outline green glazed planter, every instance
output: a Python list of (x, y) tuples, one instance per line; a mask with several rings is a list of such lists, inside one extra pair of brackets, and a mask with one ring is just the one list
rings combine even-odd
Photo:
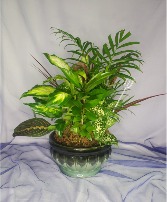
[(78, 177), (82, 178), (94, 176), (95, 175), (101, 170), (103, 163), (107, 161), (111, 153), (111, 146), (103, 146), (87, 148), (76, 148), (64, 146), (57, 143), (56, 142), (54, 138), (54, 132), (50, 134), (49, 138), (49, 142), (51, 146), (50, 150), (51, 152), (52, 157), (62, 172), (66, 175), (73, 177)]

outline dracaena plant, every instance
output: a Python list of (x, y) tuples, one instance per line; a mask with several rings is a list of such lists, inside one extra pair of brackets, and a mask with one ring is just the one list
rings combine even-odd
[(131, 33), (124, 30), (118, 31), (113, 39), (110, 34), (106, 43), (100, 48), (94, 45), (94, 43), (88, 41), (82, 42), (79, 37), (75, 37), (63, 30), (52, 28), (55, 35), (59, 37), (60, 43), (65, 42), (65, 46), (70, 54), (69, 58), (63, 59), (54, 54), (43, 53), (44, 55), (53, 66), (53, 68), (59, 68), (62, 72), (61, 76), (56, 74), (52, 76), (49, 73), (41, 64), (41, 63), (34, 58), (42, 68), (37, 68), (47, 79), (42, 83), (44, 84), (34, 86), (33, 88), (22, 94), (21, 98), (32, 96), (34, 100), (34, 103), (24, 103), (32, 109), (34, 113), (51, 119), (50, 123), (43, 118), (35, 118), (25, 121), (15, 128), (13, 136), (25, 135), (30, 136), (43, 136), (51, 131), (55, 131), (61, 137), (67, 128), (73, 133), (90, 140), (94, 139), (101, 145), (108, 145), (117, 144), (117, 140), (115, 136), (109, 133), (108, 129), (116, 123), (120, 121), (120, 117), (119, 112), (146, 99), (151, 98), (149, 97), (133, 101), (131, 101), (132, 98), (128, 96), (127, 92), (123, 94), (127, 80), (130, 81), (135, 82), (135, 80), (131, 74), (131, 70), (141, 71), (140, 66), (142, 64), (141, 53), (137, 50), (132, 49), (133, 45), (139, 44), (139, 42), (132, 42), (128, 40), (131, 35)]

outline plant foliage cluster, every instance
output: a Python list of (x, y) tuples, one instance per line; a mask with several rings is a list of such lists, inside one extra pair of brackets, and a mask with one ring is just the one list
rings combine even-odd
[[(131, 102), (131, 99), (126, 92), (123, 98), (119, 99), (127, 81), (135, 81), (132, 75), (131, 76), (132, 69), (139, 71), (141, 71), (140, 66), (142, 64), (141, 53), (137, 50), (130, 48), (134, 45), (139, 44), (139, 42), (132, 42), (128, 40), (132, 33), (122, 30), (116, 33), (115, 37), (109, 35), (106, 43), (100, 48), (88, 41), (83, 42), (79, 37), (76, 37), (62, 30), (58, 29), (52, 28), (53, 32), (59, 38), (60, 43), (64, 43), (71, 56), (69, 58), (63, 59), (54, 54), (43, 53), (44, 55), (51, 64), (61, 70), (62, 74), (51, 76), (45, 68), (35, 59), (41, 66), (43, 70), (39, 69), (40, 72), (47, 78), (42, 85), (36, 85), (33, 88), (22, 94), (21, 98), (29, 96), (33, 97), (35, 103), (26, 103), (26, 105), (30, 106), (34, 113), (53, 120), (54, 124), (50, 124), (43, 128), (41, 126), (37, 127), (36, 125), (31, 128), (33, 130), (35, 129), (40, 131), (45, 130), (45, 132), (52, 131), (56, 131), (61, 136), (66, 128), (69, 127), (72, 132), (86, 138), (90, 139), (95, 138), (100, 144), (105, 145), (117, 144), (117, 140), (115, 136), (109, 133), (108, 130), (111, 126), (120, 120), (119, 112), (126, 109), (130, 106), (135, 105), (140, 100)], [(20, 126), (15, 129), (14, 135), (23, 134), (24, 130), (30, 135), (31, 130), (25, 129), (26, 124), (29, 121), (26, 121), (22, 130), (20, 130)], [(38, 132), (39, 136), (46, 134)]]

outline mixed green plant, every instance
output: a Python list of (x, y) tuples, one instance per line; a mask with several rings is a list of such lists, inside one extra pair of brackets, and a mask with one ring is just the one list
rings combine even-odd
[(141, 71), (140, 66), (143, 62), (140, 51), (130, 48), (139, 44), (139, 42), (133, 42), (128, 40), (132, 33), (122, 30), (116, 33), (115, 37), (108, 35), (108, 41), (103, 45), (101, 49), (89, 41), (82, 42), (80, 38), (72, 35), (62, 30), (58, 29), (52, 28), (54, 34), (60, 39), (60, 43), (65, 43), (65, 47), (70, 55), (69, 58), (63, 59), (54, 54), (43, 53), (44, 55), (51, 64), (61, 70), (62, 74), (56, 74), (52, 76), (40, 62), (33, 57), (41, 67), (37, 69), (47, 78), (43, 83), (44, 84), (34, 86), (33, 88), (22, 94), (21, 99), (30, 96), (34, 99), (34, 103), (24, 103), (32, 109), (34, 113), (51, 119), (50, 123), (45, 119), (40, 117), (36, 117), (23, 122), (15, 128), (13, 136), (19, 136), (23, 135), (36, 137), (44, 135), (52, 131), (56, 131), (59, 136), (62, 136), (63, 132), (68, 128), (74, 133), (81, 137), (85, 137), (90, 140), (94, 139), (97, 140), (100, 145), (108, 145), (117, 144), (117, 138), (107, 130), (116, 123), (120, 121), (120, 116), (119, 111), (126, 110), (131, 106), (133, 106), (142, 101), (155, 96), (153, 96), (133, 101), (130, 100), (134, 97), (130, 97), (127, 92), (128, 87), (123, 95), (126, 85), (129, 81), (135, 82), (135, 80), (131, 73), (134, 70)]

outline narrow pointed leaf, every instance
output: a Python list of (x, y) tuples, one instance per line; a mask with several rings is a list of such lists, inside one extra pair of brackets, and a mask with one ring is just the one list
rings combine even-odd
[(116, 75), (124, 80), (129, 79), (134, 81), (136, 80), (132, 77), (122, 73), (119, 73)]
[(90, 91), (91, 90), (96, 86), (103, 82), (106, 77), (107, 79), (107, 77), (112, 75), (113, 73), (113, 71), (109, 72), (101, 73), (103, 72), (101, 72), (97, 74), (93, 77), (91, 79), (85, 86), (86, 92)]
[(84, 53), (89, 46), (90, 44), (91, 46), (91, 42), (85, 41), (87, 42), (84, 42), (83, 47), (83, 51)]
[(106, 54), (109, 58), (111, 61), (111, 55), (108, 47), (107, 44), (104, 44), (103, 47), (103, 54)]
[(120, 31), (116, 33), (115, 38), (115, 43), (116, 47), (118, 47), (119, 39), (119, 37)]
[(119, 42), (121, 43), (121, 42), (125, 40), (129, 37), (131, 36), (131, 32), (129, 32), (122, 37), (121, 38)]
[(118, 47), (118, 49), (129, 46), (137, 44), (140, 44), (140, 42), (130, 42), (126, 43)]
[(119, 43), (120, 43), (122, 38), (125, 31), (126, 30), (121, 30), (120, 32)]
[(115, 48), (111, 35), (109, 35), (108, 38), (111, 49), (114, 54), (115, 52), (114, 48)]

